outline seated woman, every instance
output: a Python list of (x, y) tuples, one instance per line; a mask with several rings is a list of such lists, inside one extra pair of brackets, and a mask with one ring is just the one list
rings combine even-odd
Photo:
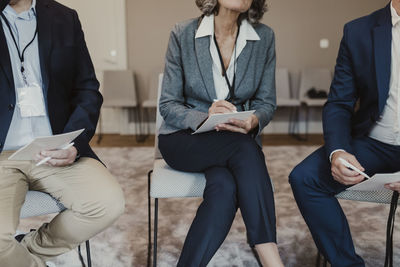
[[(177, 24), (171, 34), (167, 52), (160, 104), (160, 112), (165, 121), (161, 127), (159, 138), (159, 148), (165, 160), (172, 168), (187, 172), (204, 172), (206, 179), (204, 199), (197, 212), (186, 239), (179, 261), (177, 266), (206, 266), (226, 237), (234, 219), (237, 208), (241, 209), (250, 245), (256, 249), (264, 266), (282, 266), (276, 243), (276, 221), (272, 186), (261, 147), (260, 136), (263, 129), (270, 121), (276, 107), (275, 80), (275, 51), (274, 32), (268, 27), (259, 23), (266, 9), (265, 0), (196, 0), (197, 5), (203, 13), (201, 17)], [(218, 125), (213, 132), (191, 135), (210, 115), (221, 113), (228, 113), (245, 110), (256, 110), (247, 121), (233, 120), (226, 124)]]

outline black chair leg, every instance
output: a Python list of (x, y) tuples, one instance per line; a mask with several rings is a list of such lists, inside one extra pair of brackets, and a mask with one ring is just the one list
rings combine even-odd
[(136, 125), (135, 123), (135, 128), (136, 142), (140, 143), (144, 142), (144, 138), (142, 128), (141, 111), (140, 107), (136, 107), (133, 111), (134, 112), (135, 120), (134, 118)]
[(147, 263), (147, 267), (150, 267), (151, 265), (151, 251), (152, 247), (151, 240), (151, 198), (150, 194), (151, 176), (153, 170), (152, 170), (148, 172), (148, 248)]
[(310, 107), (306, 106), (306, 123), (305, 127), (306, 127), (305, 135), (305, 139), (307, 142), (309, 135), (309, 108)]
[(143, 123), (146, 123), (147, 125), (146, 133), (144, 135), (144, 140), (146, 140), (150, 135), (150, 113), (149, 108), (143, 108), (143, 114), (144, 120), (143, 118)]
[(300, 125), (300, 106), (299, 106), (295, 108), (295, 114), (294, 125), (293, 129), (294, 133), (297, 138), (298, 139), (300, 140), (301, 139), (300, 134), (299, 123)]
[(102, 124), (102, 113), (100, 110), (99, 119), (99, 132), (97, 142), (97, 144), (100, 144), (103, 138), (103, 134), (102, 129), (103, 125)]
[(318, 251), (317, 256), (315, 267), (316, 265), (316, 267), (320, 267), (321, 257), (321, 255)]
[[(86, 246), (86, 250), (87, 262), (87, 266), (90, 267), (92, 266), (91, 256), (90, 247), (90, 241), (88, 240), (85, 242)], [(81, 246), (80, 244), (78, 247), (78, 251), (79, 259), (82, 265), (82, 267), (86, 267), (86, 265), (82, 255)]]
[(290, 113), (289, 118), (289, 135), (295, 137), (295, 108), (291, 107), (289, 109)]
[(158, 225), (158, 198), (155, 199), (154, 216), (154, 240), (153, 257), (153, 267), (156, 267), (157, 265), (157, 243)]
[(79, 245), (78, 248), (78, 253), (79, 259), (82, 265), (82, 267), (86, 267), (86, 265), (81, 252), (81, 245)]
[(328, 263), (328, 261), (318, 250), (316, 261), (316, 265), (314, 266), (319, 267), (321, 266), (321, 258), (322, 260), (322, 265), (323, 267), (327, 267)]
[(89, 240), (87, 240), (86, 243), (86, 247), (87, 259), (88, 267), (91, 267), (92, 265), (91, 257), (90, 244)]

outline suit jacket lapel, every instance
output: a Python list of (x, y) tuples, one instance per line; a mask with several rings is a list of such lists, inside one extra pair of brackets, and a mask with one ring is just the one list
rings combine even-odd
[(236, 86), (235, 90), (236, 90), (241, 87), (240, 86), (245, 76), (251, 56), (253, 50), (254, 42), (255, 41), (247, 41), (246, 45), (239, 56), (237, 60), (236, 81)]
[(246, 45), (239, 56), (237, 61), (236, 80), (237, 78), (235, 89), (237, 92), (240, 87), (241, 83), (243, 80), (245, 76), (252, 53), (254, 44), (254, 41), (247, 41)]
[(387, 101), (390, 84), (391, 70), (391, 54), (392, 32), (392, 26), (391, 19), (390, 6), (387, 6), (382, 12), (378, 22), (378, 26), (374, 28), (373, 32), (374, 44), (375, 67), (377, 79), (377, 83), (379, 95), (379, 111), (381, 114)]
[(195, 47), (197, 60), (201, 75), (207, 91), (209, 97), (211, 101), (217, 97), (215, 92), (213, 75), (212, 68), (212, 59), (209, 48), (210, 46), (210, 39), (208, 35), (204, 37), (198, 38), (195, 39)]
[(7, 43), (4, 31), (2, 26), (0, 22), (0, 64), (6, 76), (10, 86), (14, 91), (14, 81), (13, 76), (12, 69), (9, 52)]
[(39, 50), (40, 64), (42, 77), (44, 88), (43, 88), (46, 101), (47, 101), (47, 96), (49, 84), (49, 57), (51, 52), (52, 40), (52, 17), (50, 13), (50, 5), (47, 0), (38, 0), (37, 3), (36, 8), (38, 24), (38, 40)]

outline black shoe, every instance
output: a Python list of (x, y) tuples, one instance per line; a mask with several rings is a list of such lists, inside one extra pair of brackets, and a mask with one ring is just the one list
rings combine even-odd
[[(23, 238), (27, 235), (25, 234), (22, 234), (15, 236), (15, 238), (19, 243), (22, 242)], [(35, 230), (35, 229), (31, 229), (30, 232), (36, 231)]]
[(27, 234), (22, 234), (15, 236), (15, 238), (20, 244), (21, 242), (26, 235)]

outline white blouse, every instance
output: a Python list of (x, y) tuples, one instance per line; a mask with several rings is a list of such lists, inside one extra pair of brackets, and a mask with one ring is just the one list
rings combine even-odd
[[(222, 68), (216, 45), (214, 41), (214, 15), (204, 17), (196, 33), (195, 38), (201, 38), (209, 35), (210, 41), (210, 52), (213, 62), (212, 66), (214, 83), (216, 94), (218, 100), (222, 100), (226, 99), (229, 94), (229, 88), (226, 82), (225, 78), (222, 74)], [(236, 60), (234, 59), (235, 55), (235, 51), (233, 52), (228, 69), (226, 70), (228, 79), (232, 85), (234, 74), (234, 64), (242, 51), (245, 47), (248, 41), (257, 41), (261, 39), (252, 26), (247, 20), (243, 20), (240, 27), (239, 34), (237, 41), (236, 48)]]

